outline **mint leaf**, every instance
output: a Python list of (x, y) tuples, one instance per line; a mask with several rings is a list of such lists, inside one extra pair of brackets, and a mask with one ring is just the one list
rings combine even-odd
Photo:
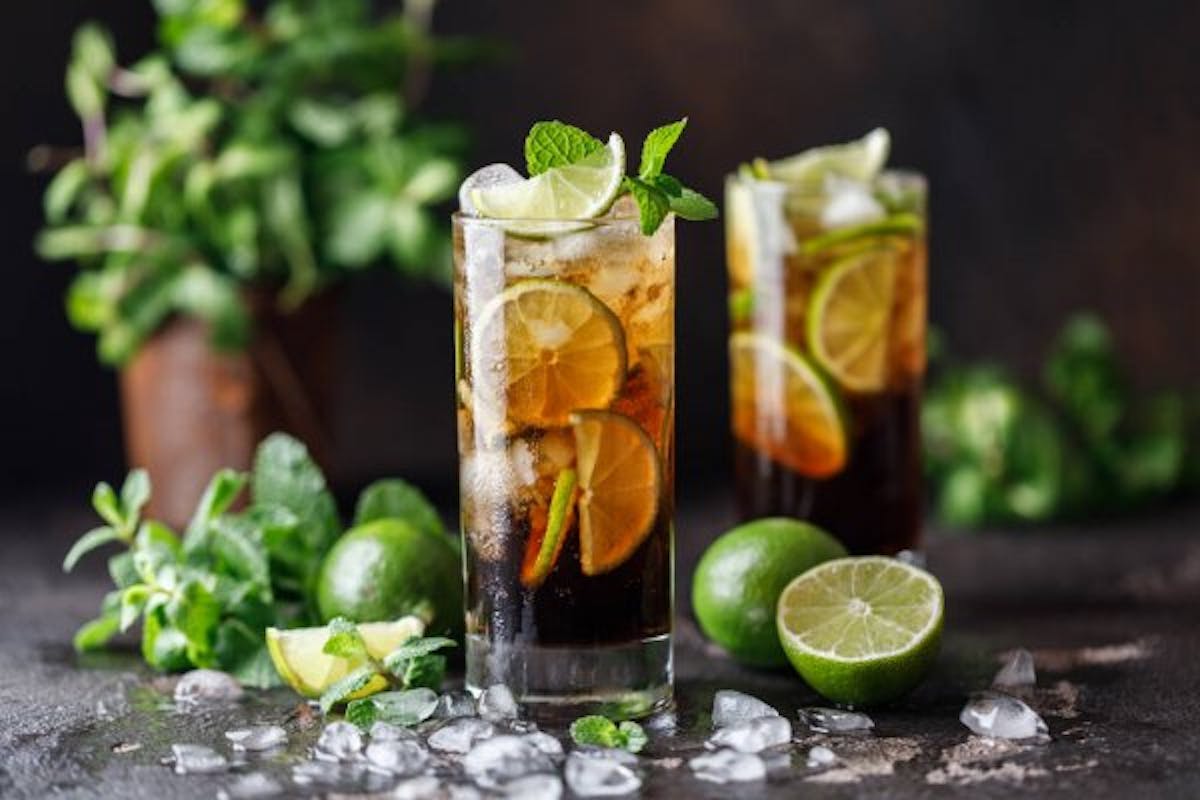
[(119, 632), (125, 632), (134, 624), (142, 613), (152, 591), (151, 587), (144, 584), (137, 584), (125, 590), (121, 596), (119, 619)]
[(589, 715), (576, 719), (571, 725), (569, 731), (571, 737), (576, 744), (603, 747), (620, 747), (621, 736), (618, 729), (614, 722), (603, 716), (597, 715)]
[(359, 496), (354, 519), (355, 526), (383, 518), (397, 518), (408, 522), (421, 531), (444, 536), (445, 528), (436, 510), (421, 491), (404, 480), (394, 478), (376, 481), (367, 487)]
[(70, 549), (63, 562), (63, 568), (64, 572), (70, 572), (81, 558), (89, 552), (109, 542), (120, 540), (120, 533), (114, 528), (110, 526), (103, 526), (91, 530), (81, 536)]
[(653, 235), (670, 212), (670, 201), (668, 196), (661, 190), (651, 184), (636, 178), (625, 178), (624, 187), (633, 197), (639, 207), (640, 229), (645, 236)]
[(621, 747), (630, 752), (637, 753), (641, 751), (648, 742), (648, 737), (642, 728), (638, 723), (631, 721), (624, 721), (619, 724), (618, 730), (620, 735), (623, 740)]
[(444, 679), (447, 663), (445, 657), (435, 654), (438, 650), (457, 646), (456, 641), (443, 637), (413, 637), (385, 657), (384, 662), (386, 669), (397, 677), (405, 688), (427, 687), (433, 689), (439, 689)]
[(703, 221), (717, 218), (719, 213), (716, 205), (711, 201), (699, 193), (686, 187), (682, 187), (680, 195), (676, 197), (671, 197), (669, 201), (671, 211), (681, 218), (690, 221)]
[(320, 706), (323, 712), (328, 714), (333, 707), (343, 702), (350, 696), (367, 686), (378, 674), (374, 666), (365, 666), (354, 670), (331, 685), (320, 697)]
[(166, 619), (185, 636), (188, 661), (199, 668), (213, 666), (213, 642), (221, 616), (221, 609), (210, 591), (196, 578), (186, 578), (165, 606)]
[(179, 671), (191, 666), (187, 656), (187, 639), (183, 633), (165, 621), (165, 615), (159, 610), (154, 612), (146, 611), (143, 623), (143, 633), (141, 649), (144, 660), (151, 666), (162, 671)]
[(321, 472), (302, 443), (284, 433), (275, 433), (266, 438), (259, 446), (256, 453), (252, 482), (252, 489), (255, 503), (281, 506), (294, 514), (299, 523), (297, 532), (306, 549), (307, 561), (314, 562), (328, 549), (342, 531), (335, 504)]
[(100, 616), (84, 624), (78, 629), (73, 638), (73, 645), (76, 651), (81, 653), (96, 650), (105, 646), (120, 630), (120, 610), (110, 610), (102, 611)]
[(399, 676), (405, 689), (426, 688), (436, 691), (440, 689), (445, 677), (447, 666), (447, 659), (440, 655), (426, 655), (407, 660), (403, 673)]
[(639, 177), (643, 180), (649, 180), (660, 174), (663, 168), (668, 154), (679, 138), (687, 124), (687, 117), (678, 121), (662, 126), (651, 131), (644, 140), (639, 171)]
[(684, 187), (677, 179), (665, 174), (660, 174), (647, 181), (665, 193), (669, 198), (676, 198), (682, 195)]
[(126, 551), (111, 557), (108, 561), (108, 572), (115, 586), (119, 589), (124, 589), (140, 581), (133, 559), (133, 553)]
[(282, 685), (282, 681), (271, 662), (261, 627), (257, 626), (252, 627), (241, 619), (230, 618), (221, 622), (216, 632), (213, 649), (215, 660), (221, 669), (233, 675), (245, 686), (264, 689)]
[(369, 727), (374, 721), (381, 721), (400, 726), (411, 727), (431, 717), (437, 705), (438, 698), (435, 692), (427, 687), (407, 690), (382, 692), (353, 702), (347, 707), (346, 716), (348, 720), (361, 727)]
[(528, 174), (532, 177), (549, 169), (574, 163), (589, 155), (604, 146), (602, 142), (581, 129), (558, 121), (543, 121), (534, 124), (526, 138), (525, 145), (525, 152)]
[(229, 509), (248, 482), (248, 475), (229, 469), (222, 469), (215, 474), (208, 484), (196, 509), (187, 527), (183, 540), (184, 552), (193, 552), (203, 547), (207, 537), (208, 527), (210, 523)]
[(115, 492), (107, 482), (101, 482), (96, 485), (92, 495), (92, 505), (99, 516), (111, 525), (121, 530), (125, 530), (125, 515)]
[(407, 660), (431, 654), (439, 650), (458, 646), (456, 641), (443, 637), (412, 637), (386, 656), (385, 663), (390, 670), (393, 665), (401, 666)]
[(337, 617), (328, 624), (327, 629), (331, 632), (329, 637), (322, 648), (324, 653), (342, 658), (354, 660), (364, 660), (370, 658), (365, 642), (354, 623), (343, 617)]
[(126, 523), (131, 525), (139, 516), (142, 509), (149, 500), (151, 489), (150, 479), (146, 470), (138, 468), (131, 471), (128, 475), (122, 487), (121, 494), (121, 502)]

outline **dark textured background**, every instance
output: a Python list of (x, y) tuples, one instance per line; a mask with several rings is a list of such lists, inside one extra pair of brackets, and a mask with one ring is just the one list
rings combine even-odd
[[(1196, 383), (1200, 376), (1195, 350), (1200, 306), (1200, 4), (1193, 2), (848, 2), (841, 0), (671, 0), (618, 4), (447, 0), (437, 18), (441, 30), (493, 34), (514, 46), (510, 62), (441, 81), (435, 87), (437, 109), (465, 117), (478, 132), (475, 161), (519, 160), (520, 143), (530, 121), (551, 116), (571, 120), (601, 135), (614, 128), (634, 142), (655, 124), (687, 113), (692, 123), (669, 169), (715, 197), (729, 168), (754, 155), (778, 156), (887, 125), (895, 137), (895, 163), (923, 170), (932, 183), (932, 317), (962, 355), (996, 355), (1028, 370), (1065, 313), (1079, 307), (1095, 307), (1117, 329), (1122, 353), (1146, 385)], [(83, 18), (99, 18), (115, 29), (124, 61), (139, 55), (152, 41), (152, 17), (146, 0), (53, 0), (22, 5), (5, 24), (0, 75), (6, 119), (1, 131), (4, 279), (0, 297), (0, 342), (7, 362), (0, 385), (0, 500), (85, 491), (98, 476), (118, 479), (122, 470), (114, 375), (95, 363), (92, 340), (67, 328), (60, 305), (69, 268), (38, 263), (29, 244), (39, 222), (42, 178), (24, 173), (24, 152), (36, 142), (73, 143), (80, 137), (60, 86), (71, 31)], [(438, 289), (407, 287), (391, 274), (378, 273), (349, 289), (337, 461), (338, 485), (347, 490), (384, 471), (405, 474), (427, 485), (442, 503), (454, 502), (451, 329), (449, 298)], [(728, 475), (723, 253), (720, 224), (679, 226), (679, 488), (684, 497)]]

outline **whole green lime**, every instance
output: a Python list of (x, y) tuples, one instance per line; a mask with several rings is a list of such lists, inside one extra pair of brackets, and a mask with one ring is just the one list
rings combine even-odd
[(325, 621), (341, 615), (357, 622), (386, 621), (413, 614), (429, 618), (427, 632), (431, 635), (452, 635), (460, 639), (463, 627), (463, 587), (460, 560), (446, 537), (433, 536), (397, 518), (383, 518), (352, 528), (338, 540), (323, 561), (317, 583), (317, 602), (320, 613)]
[(792, 518), (763, 518), (735, 527), (713, 542), (702, 557), (693, 578), (692, 597), (694, 611), (704, 633), (741, 662), (759, 666), (774, 666), (788, 663), (775, 626), (776, 606), (780, 594), (791, 580), (815, 565), (848, 555), (846, 549), (832, 536), (816, 526)]

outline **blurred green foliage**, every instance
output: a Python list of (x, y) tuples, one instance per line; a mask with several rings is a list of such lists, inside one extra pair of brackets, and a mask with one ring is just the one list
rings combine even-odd
[(1136, 396), (1118, 364), (1109, 332), (1095, 315), (1078, 314), (1066, 322), (1044, 364), (1040, 390), (1024, 385), (996, 365), (945, 363), (926, 393), (922, 416), (926, 471), (933, 485), (935, 511), (944, 523), (956, 527), (971, 527), (983, 524), (1085, 517), (1142, 507), (1152, 501), (1200, 486), (1200, 398), (1175, 391)]
[(44, 197), (46, 223), (36, 245), (43, 258), (76, 261), (82, 268), (68, 291), (67, 313), (75, 327), (97, 333), (101, 360), (122, 364), (171, 313), (189, 314), (210, 322), (216, 347), (237, 349), (247, 341), (250, 323), (238, 287), (248, 282), (278, 288), (281, 303), (290, 308), (345, 274), (387, 261), (412, 278), (445, 278), (449, 262), (449, 236), (436, 207), (453, 196), (460, 178), (466, 134), (459, 126), (428, 121), (416, 113), (433, 69), (476, 60), (485, 50), (478, 41), (432, 37), (428, 29), (434, 0), (411, 0), (384, 13), (375, 13), (369, 0), (156, 0), (159, 48), (127, 68), (118, 64), (113, 43), (103, 28), (91, 23), (77, 30), (66, 76), (67, 96), (83, 124), (84, 152), (65, 156), (47, 147), (34, 150), (32, 165), (57, 171)]

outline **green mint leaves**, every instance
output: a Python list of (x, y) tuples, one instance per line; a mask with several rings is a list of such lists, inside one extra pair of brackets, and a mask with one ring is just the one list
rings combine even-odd
[(623, 749), (633, 753), (640, 752), (648, 742), (648, 738), (641, 726), (631, 721), (623, 721), (618, 725), (606, 717), (598, 715), (589, 715), (577, 719), (571, 724), (569, 733), (576, 744)]
[[(625, 178), (622, 189), (633, 197), (638, 206), (641, 230), (646, 235), (654, 234), (670, 212), (691, 222), (715, 219), (719, 215), (716, 205), (699, 193), (686, 187), (679, 181), (663, 172), (667, 157), (688, 125), (685, 118), (652, 130), (643, 141), (638, 175)], [(525, 154), (529, 176), (534, 176), (553, 168), (575, 163), (604, 146), (603, 142), (578, 128), (559, 121), (542, 121), (532, 127), (525, 141)]]
[(577, 162), (604, 146), (602, 142), (579, 128), (557, 121), (542, 121), (534, 124), (526, 138), (525, 145), (525, 154), (528, 173), (531, 177), (540, 174), (548, 169), (567, 165)]

